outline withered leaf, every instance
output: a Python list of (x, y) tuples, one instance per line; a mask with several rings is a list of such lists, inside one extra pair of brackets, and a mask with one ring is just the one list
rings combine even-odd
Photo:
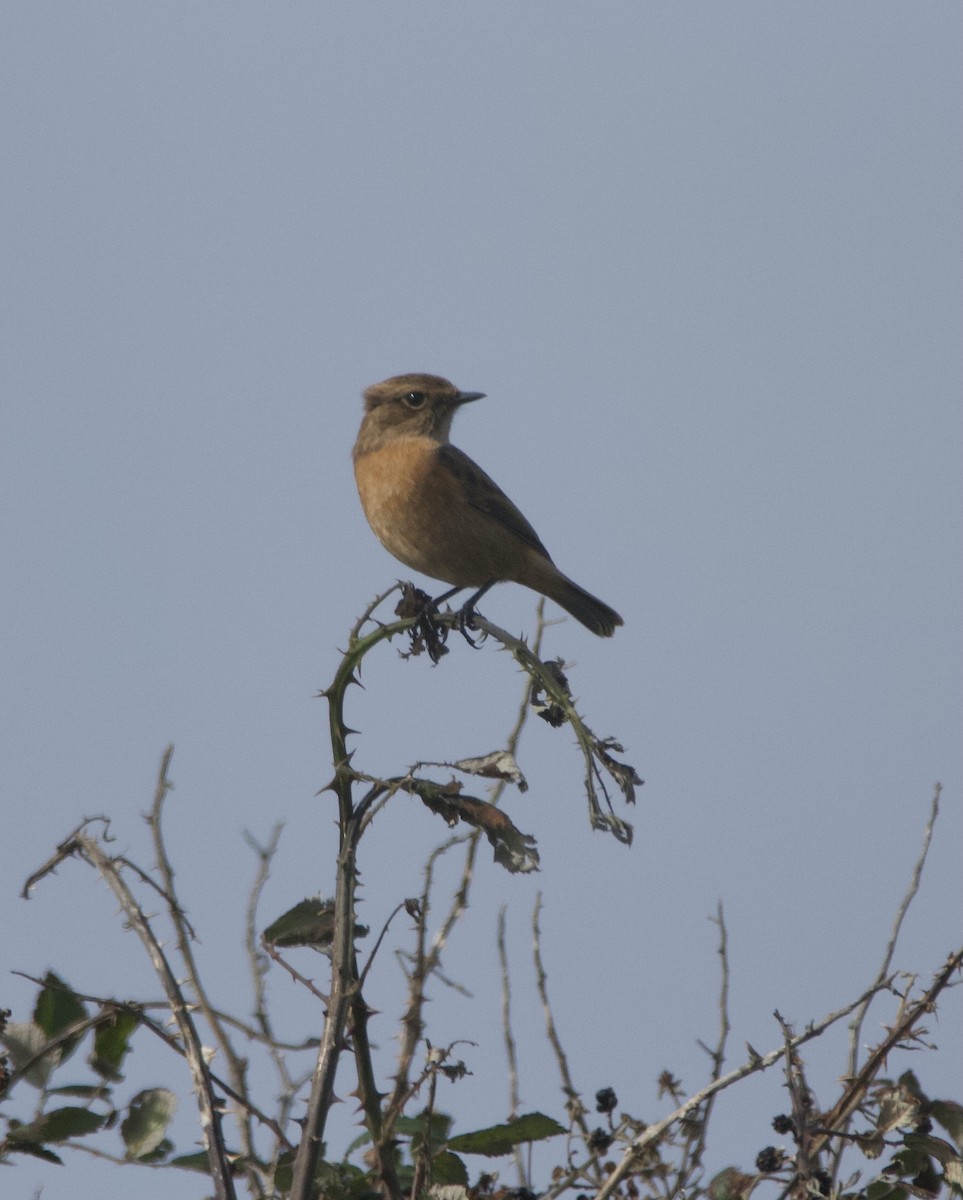
[(441, 816), (451, 827), (462, 821), (484, 832), (493, 847), (495, 861), (513, 873), (527, 873), (538, 869), (539, 859), (534, 838), (519, 831), (502, 811), (491, 804), (475, 797), (458, 794), (458, 785), (438, 785), (425, 780), (415, 780), (409, 789), (418, 794), (429, 809)]
[(621, 751), (622, 747), (610, 738), (596, 743), (595, 750), (597, 756), (619, 787), (628, 803), (635, 803), (635, 788), (645, 783), (631, 765), (614, 759), (608, 752), (609, 748)]
[(452, 763), (452, 767), (463, 772), (477, 775), (486, 778), (493, 778), (516, 784), (521, 792), (527, 791), (528, 785), (513, 755), (506, 750), (499, 750), (480, 757), (465, 758)]

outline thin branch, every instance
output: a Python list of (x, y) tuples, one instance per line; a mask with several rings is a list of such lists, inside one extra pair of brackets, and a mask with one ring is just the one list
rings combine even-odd
[(313, 1193), (327, 1117), (334, 1097), (334, 1084), (351, 1002), (357, 983), (354, 944), (356, 868), (357, 842), (360, 832), (355, 816), (352, 788), (353, 783), (347, 741), (349, 730), (344, 719), (344, 704), (348, 686), (358, 682), (356, 672), (367, 651), (391, 635), (384, 626), (364, 638), (357, 636), (364, 617), (352, 632), (348, 649), (343, 655), (332, 685), (321, 693), (328, 701), (329, 729), (334, 775), (326, 790), (334, 791), (338, 803), (340, 844), (337, 861), (334, 906), (334, 928), (331, 946), (331, 987), (315, 1069), (313, 1073), (303, 1134), (294, 1163), (290, 1200), (309, 1200)]
[[(730, 967), (728, 953), (728, 934), (721, 899), (718, 903), (716, 917), (712, 919), (719, 929), (720, 984), (719, 991), (719, 1015), (720, 1027), (718, 1040), (714, 1050), (704, 1047), (710, 1055), (712, 1063), (711, 1082), (720, 1079), (725, 1061), (727, 1041), (731, 1028), (729, 1013), (729, 995)], [(713, 1095), (707, 1101), (701, 1117), (698, 1133), (691, 1157), (691, 1167), (702, 1166), (710, 1117), (716, 1099)]]
[[(963, 947), (949, 955), (930, 987), (915, 1001), (910, 1002), (908, 997), (904, 997), (898, 1014), (885, 1039), (872, 1051), (864, 1065), (855, 1077), (847, 1078), (844, 1093), (832, 1110), (822, 1116), (821, 1121), (827, 1132), (814, 1139), (814, 1152), (818, 1152), (830, 1137), (844, 1133), (852, 1117), (859, 1108), (872, 1081), (883, 1068), (887, 1057), (900, 1042), (915, 1035), (912, 1030), (917, 1021), (932, 1010), (940, 993), (951, 984), (951, 977), (963, 968)], [(887, 983), (875, 983), (867, 996), (886, 987)]]
[[(181, 1057), (185, 1057), (185, 1050), (175, 1035), (170, 1033), (150, 1015), (152, 1009), (169, 1013), (168, 1001), (126, 1001), (84, 993), (69, 987), (62, 987), (63, 991), (86, 1003), (97, 1005), (102, 1011), (61, 1031), (10, 1075), (7, 1086), (8, 1092), (35, 1063), (49, 1053), (107, 1020), (112, 1020), (117, 1013), (131, 1013), (137, 1017), (141, 1027), (156, 1036)], [(210, 1076), (217, 1088), (224, 1091), (234, 1102), (247, 1108), (254, 1118), (276, 1135), (287, 1149), (292, 1148), (285, 1136), (279, 1123), (262, 1111), (245, 1096), (234, 1093), (229, 1083), (211, 1069)], [(263, 1044), (269, 1044), (267, 1039), (228, 1014), (221, 1013), (221, 1018), (234, 1025), (249, 1038)], [(12, 973), (42, 988), (57, 988), (52, 982), (15, 969)], [(280, 1050), (300, 1052), (317, 1047), (317, 1041), (298, 1044), (278, 1042), (274, 1043)]]
[[(425, 883), (416, 911), (416, 945), (411, 960), (413, 965), (409, 978), (408, 996), (401, 1020), (400, 1047), (392, 1092), (385, 1106), (385, 1129), (388, 1137), (402, 1113), (409, 1094), (412, 1063), (415, 1051), (424, 1031), (423, 1013), (428, 979), (437, 972), (441, 957), (451, 931), (467, 907), (479, 837), (477, 832), (467, 836), (463, 835), (450, 839), (432, 852), (425, 867)], [(466, 843), (466, 855), (460, 883), (444, 921), (429, 946), (427, 923), (431, 907), (430, 900), (436, 861), (457, 845)]]
[[(613, 758), (611, 751), (621, 752), (622, 747), (609, 738), (600, 738), (589, 728), (577, 710), (558, 663), (546, 663), (525, 642), (483, 618), (475, 616), (475, 624), (478, 629), (495, 638), (510, 652), (532, 681), (534, 690), (549, 697), (554, 715), (551, 724), (569, 723), (583, 756), (585, 771), (585, 789), (589, 807), (589, 817), (592, 828), (612, 833), (621, 843), (631, 844), (633, 833), (632, 826), (614, 813), (602, 771), (610, 776), (628, 803), (634, 803), (635, 788), (643, 783), (632, 767)], [(603, 811), (599, 798), (599, 791), (605, 799), (607, 811)]]
[[(613, 739), (597, 736), (587, 725), (577, 710), (558, 662), (543, 662), (538, 646), (529, 647), (523, 639), (516, 637), (476, 613), (472, 628), (497, 641), (510, 652), (532, 682), (531, 698), (544, 694), (545, 700), (538, 706), (554, 725), (570, 723), (583, 757), (585, 770), (585, 790), (588, 801), (590, 822), (593, 828), (609, 832), (626, 845), (632, 843), (633, 827), (614, 813), (605, 780), (607, 775), (629, 803), (634, 803), (636, 789), (643, 782), (631, 766), (614, 758), (612, 752), (621, 753), (623, 748)], [(444, 654), (447, 633), (458, 625), (460, 614), (453, 612), (434, 612), (429, 616), (406, 617), (390, 625), (378, 625), (375, 631), (362, 637), (358, 636), (363, 620), (358, 623), (339, 672), (339, 678), (345, 674), (356, 683), (354, 673), (366, 653), (376, 644), (400, 634), (409, 634), (416, 640), (416, 650), (431, 649), (431, 641), (425, 643), (426, 632)], [(323, 694), (330, 697), (339, 690), (338, 680)], [(346, 759), (345, 752), (334, 756), (337, 765)], [(546, 623), (539, 613), (539, 638)], [(368, 609), (369, 615), (377, 605), (373, 604)], [(599, 796), (606, 802), (604, 811)]]
[(361, 630), (368, 621), (373, 619), (372, 614), (390, 595), (397, 591), (401, 591), (404, 585), (398, 581), (373, 599), (363, 612), (356, 623), (352, 628), (349, 635), (349, 645), (353, 645), (360, 640)]
[[(277, 946), (264, 940), (263, 945), (265, 953), (284, 970), (290, 975), (293, 980), (301, 985), (312, 995), (324, 1005), (329, 1003), (329, 995), (321, 991), (315, 984), (312, 979), (300, 972), (283, 957)], [(312, 1039), (311, 1048), (317, 1049), (320, 1045), (320, 1039)]]
[[(566, 1055), (557, 1031), (547, 989), (547, 976), (541, 954), (540, 916), (542, 905), (542, 895), (537, 894), (532, 917), (533, 953), (537, 989), (541, 1000), (546, 1027), (546, 1035), (555, 1055), (562, 1082), (562, 1091), (566, 1098), (566, 1108), (573, 1125), (577, 1126), (584, 1142), (588, 1146), (591, 1134), (585, 1118), (586, 1109), (573, 1083)], [(585, 1166), (591, 1166), (598, 1180), (603, 1177), (597, 1156)]]
[[(935, 824), (939, 814), (939, 805), (942, 788), (938, 782), (934, 788), (929, 815), (924, 831), (922, 846), (914, 866), (909, 884), (895, 915), (890, 935), (876, 979), (878, 983), (890, 973), (897, 943), (905, 917), (918, 892), (924, 867), (932, 840)], [(850, 1026), (849, 1056), (847, 1073), (849, 1077), (855, 1077), (859, 1072), (860, 1044), (862, 1029), (869, 1007), (870, 999), (858, 1009)], [(833, 1180), (837, 1178), (845, 1145), (841, 1140), (835, 1154), (830, 1174)]]
[[(414, 966), (409, 978), (409, 993), (405, 1011), (401, 1019), (400, 1048), (394, 1088), (386, 1106), (385, 1126), (389, 1133), (403, 1110), (409, 1092), (412, 1060), (424, 1028), (422, 1015), (428, 978), (438, 975), (442, 953), (453, 929), (467, 908), (481, 833), (477, 830), (468, 836), (460, 835), (447, 841), (433, 851), (425, 867), (425, 883), (418, 909), (415, 950), (412, 959)], [(460, 882), (454, 893), (449, 909), (429, 948), (427, 926), (435, 863), (454, 846), (465, 842), (466, 853)], [(528, 685), (525, 686), (516, 719), (507, 741), (506, 748), (514, 759), (530, 710)], [(545, 627), (544, 601), (540, 600), (536, 610), (536, 630), (533, 640), (533, 653), (539, 655)], [(491, 804), (497, 807), (507, 786), (507, 780), (499, 780), (491, 790)]]
[[(174, 881), (174, 870), (167, 851), (163, 829), (163, 811), (166, 797), (172, 786), (167, 779), (167, 767), (174, 748), (170, 747), (147, 819), (153, 841), (170, 920), (174, 928), (178, 951), (186, 967), (188, 980), (197, 998), (199, 1008), (224, 1058), (234, 1094), (247, 1095), (246, 1063), (238, 1054), (207, 993), (193, 950), (194, 932), (177, 897)], [(252, 1164), (256, 1157), (250, 1115), (245, 1105), (236, 1110), (236, 1124), (242, 1146), (242, 1159)]]
[[(368, 1032), (369, 1011), (363, 997), (360, 981), (354, 989), (350, 1002), (350, 1030), (358, 1080), (358, 1093), (365, 1116), (365, 1123), (371, 1138), (382, 1190), (386, 1200), (402, 1200), (402, 1191), (397, 1172), (397, 1151), (393, 1140), (385, 1137), (380, 1095), (376, 1082)], [(357, 959), (352, 960), (352, 978), (359, 980)]]
[[(145, 914), (128, 887), (115, 860), (105, 854), (97, 840), (81, 830), (73, 834), (74, 852), (80, 854), (105, 880), (119, 902), (130, 925), (141, 939), (166, 994), (169, 1007), (179, 1031), (182, 1048), (188, 1064), (197, 1100), (209, 1168), (218, 1200), (234, 1200), (235, 1192), (221, 1132), (220, 1117), (220, 1102), (214, 1093), (212, 1076), (205, 1061), (202, 1046), (186, 1000), (161, 946)], [(164, 755), (158, 777), (157, 791), (168, 788), (167, 772), (173, 751), (169, 746)]]
[(394, 919), (403, 909), (407, 909), (411, 902), (405, 899), (399, 903), (387, 918), (362, 970), (359, 977), (359, 986), (363, 986), (375, 960), (377, 954)]
[(314, 1180), (323, 1140), (326, 1121), (334, 1096), (334, 1085), (338, 1061), (343, 1045), (350, 1003), (355, 987), (355, 977), (352, 973), (355, 900), (355, 849), (350, 825), (345, 822), (337, 866), (334, 933), (331, 949), (331, 989), (308, 1105), (303, 1134), (296, 1158), (290, 1195), (291, 1200), (309, 1200), (315, 1189)]
[(793, 1030), (777, 1011), (776, 1018), (784, 1037), (784, 1070), (787, 1090), (791, 1100), (791, 1112), (796, 1148), (793, 1174), (787, 1192), (791, 1194), (800, 1192), (799, 1184), (803, 1183), (802, 1194), (807, 1194), (809, 1189), (805, 1185), (812, 1179), (819, 1167), (818, 1152), (813, 1139), (813, 1124), (814, 1106), (812, 1093), (806, 1080), (802, 1061), (793, 1044)]
[[(298, 1089), (296, 1082), (288, 1068), (286, 1055), (281, 1051), (291, 1047), (283, 1047), (277, 1038), (271, 1021), (267, 998), (267, 959), (261, 947), (257, 926), (257, 913), (261, 897), (270, 875), (271, 865), (278, 849), (283, 825), (279, 820), (273, 827), (266, 845), (261, 846), (249, 832), (244, 832), (245, 841), (258, 857), (258, 869), (250, 891), (245, 916), (245, 947), (248, 959), (254, 998), (254, 1016), (274, 1067), (278, 1080), (278, 1123), (282, 1128), (289, 1119)], [(271, 1176), (281, 1149), (281, 1143), (276, 1146)], [(219, 1014), (221, 1020), (225, 1020), (224, 1014)]]
[[(632, 1173), (632, 1169), (645, 1149), (661, 1139), (665, 1132), (718, 1093), (749, 1076), (766, 1070), (784, 1057), (787, 1046), (783, 1045), (764, 1055), (754, 1055), (742, 1066), (711, 1082), (688, 1099), (673, 1112), (659, 1121), (646, 1127), (633, 1141), (624, 1153), (622, 1158), (596, 1194), (595, 1200), (607, 1200), (626, 1176)], [(849, 1015), (874, 994), (888, 986), (889, 980), (874, 985), (850, 1004), (828, 1015), (815, 1024), (810, 1024), (803, 1033), (792, 1038), (790, 1045), (794, 1048), (819, 1037), (827, 1028)], [(545, 1200), (560, 1194), (553, 1188), (545, 1193)]]
[[(509, 1120), (515, 1119), (519, 1108), (518, 1065), (516, 1048), (511, 1019), (511, 990), (506, 941), (506, 907), (502, 906), (498, 914), (497, 937), (497, 945), (502, 981), (502, 1027), (508, 1067)], [(520, 1186), (524, 1188), (530, 1188), (530, 1183), (523, 1159), (521, 1147), (516, 1145), (513, 1152)]]

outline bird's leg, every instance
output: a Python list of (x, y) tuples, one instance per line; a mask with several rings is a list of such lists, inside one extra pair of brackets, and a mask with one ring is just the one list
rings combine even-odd
[(464, 590), (465, 585), (460, 585), (452, 588), (436, 598), (432, 602), (432, 607), (437, 609), (439, 605), (445, 602), (451, 597), (459, 592)]
[[(465, 585), (457, 585), (432, 600), (427, 599), (420, 619), (428, 622), (438, 631), (437, 635), (443, 643), (447, 635), (447, 628), (435, 625), (434, 619), (439, 613), (440, 606), (446, 601), (459, 592), (464, 590)], [(459, 629), (464, 636), (464, 630), (460, 626), (457, 618), (454, 627)]]
[(488, 590), (497, 582), (493, 579), (488, 581), (470, 597), (458, 612), (454, 626), (474, 648), (478, 648), (478, 643), (469, 636), (467, 629), (472, 628), (477, 603)]

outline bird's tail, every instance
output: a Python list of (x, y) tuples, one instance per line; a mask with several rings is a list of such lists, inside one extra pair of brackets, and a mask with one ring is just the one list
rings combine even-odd
[(623, 619), (615, 610), (558, 572), (556, 577), (546, 586), (540, 589), (591, 631), (599, 636), (608, 637), (613, 635), (616, 627), (623, 625)]

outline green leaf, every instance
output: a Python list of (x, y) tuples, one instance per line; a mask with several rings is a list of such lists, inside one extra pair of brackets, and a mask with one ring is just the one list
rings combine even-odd
[(396, 1132), (410, 1137), (413, 1153), (423, 1147), (426, 1141), (433, 1147), (439, 1146), (447, 1140), (453, 1120), (448, 1114), (436, 1111), (431, 1113), (423, 1112), (415, 1117), (401, 1117), (396, 1124)]
[(935, 1165), (931, 1159), (927, 1158), (918, 1173), (913, 1178), (909, 1189), (914, 1196), (935, 1200), (939, 1194), (943, 1180), (942, 1174), (938, 1172)]
[(901, 1081), (894, 1085), (886, 1084), (876, 1089), (877, 1115), (876, 1128), (879, 1133), (884, 1135), (898, 1128), (913, 1125), (920, 1117), (920, 1103), (908, 1085)]
[[(953, 1145), (943, 1139), (930, 1134), (906, 1133), (903, 1138), (904, 1146), (892, 1157), (889, 1169), (891, 1174), (894, 1170), (904, 1177), (902, 1184), (907, 1193), (922, 1200), (929, 1200), (939, 1194), (943, 1182), (952, 1183), (954, 1179), (963, 1178), (963, 1161)], [(942, 1175), (937, 1168), (937, 1162), (942, 1169)]]
[(866, 1193), (867, 1200), (883, 1200), (890, 1197), (894, 1200), (905, 1200), (907, 1194), (905, 1189), (902, 1185), (896, 1184), (891, 1180), (881, 1179), (876, 1179), (867, 1186)]
[(62, 1159), (56, 1154), (45, 1147), (28, 1143), (17, 1144), (10, 1142), (4, 1147), (9, 1152), (27, 1155), (58, 1165), (64, 1165)]
[(137, 1161), (142, 1163), (151, 1164), (165, 1162), (167, 1160), (174, 1149), (173, 1143), (165, 1137), (155, 1146), (153, 1150), (138, 1157)]
[[(201, 1150), (190, 1154), (180, 1155), (166, 1160), (166, 1165), (205, 1174), (210, 1174), (210, 1161), (208, 1155)], [(241, 1176), (252, 1163), (260, 1170), (264, 1167), (264, 1163), (227, 1150), (229, 1171), (232, 1176)], [(165, 1139), (154, 1153), (154, 1158), (159, 1162), (161, 1150), (165, 1159), (173, 1147), (171, 1143)], [(288, 1188), (283, 1190), (290, 1190), (291, 1174), (289, 1170), (288, 1179)], [(148, 1162), (153, 1160), (148, 1156), (137, 1161)]]
[(710, 1200), (745, 1200), (749, 1195), (760, 1177), (756, 1175), (750, 1175), (740, 1172), (736, 1167), (727, 1167), (716, 1174), (710, 1182), (707, 1189)]
[(927, 1165), (928, 1157), (924, 1150), (918, 1145), (913, 1145), (904, 1137), (902, 1146), (893, 1154), (886, 1172), (891, 1176), (895, 1173), (903, 1177), (913, 1176)]
[(29, 1124), (11, 1127), (7, 1134), (9, 1142), (18, 1143), (43, 1144), (49, 1142), (57, 1143), (98, 1131), (104, 1124), (106, 1118), (81, 1107), (65, 1107), (48, 1111)]
[[(86, 1007), (72, 989), (53, 972), (48, 971), (44, 977), (44, 986), (38, 996), (34, 1012), (34, 1021), (44, 1032), (48, 1038), (53, 1038), (72, 1026), (87, 1019), (88, 1014)], [(80, 1037), (79, 1035), (62, 1046), (60, 1050), (60, 1061), (66, 1060), (75, 1049)]]
[(944, 1167), (952, 1163), (960, 1163), (960, 1157), (955, 1148), (948, 1142), (931, 1134), (927, 1135), (919, 1134), (907, 1134), (904, 1139), (906, 1145), (929, 1156), (937, 1159)]
[[(270, 945), (281, 947), (310, 946), (320, 949), (330, 948), (334, 931), (334, 902), (315, 897), (303, 900), (290, 909), (266, 928), (262, 936), (264, 941)], [(356, 923), (354, 930), (356, 937), (365, 937), (369, 931), (367, 927)]]
[(315, 1181), (324, 1200), (376, 1200), (377, 1195), (370, 1186), (366, 1173), (349, 1164), (322, 1161), (318, 1165)]
[(449, 1140), (448, 1148), (454, 1151), (491, 1156), (508, 1155), (517, 1145), (542, 1140), (565, 1133), (565, 1129), (551, 1118), (536, 1112), (519, 1117), (505, 1124), (490, 1127), (458, 1136)]
[(275, 1188), (283, 1194), (291, 1190), (293, 1182), (293, 1169), (295, 1158), (293, 1152), (284, 1152), (279, 1156), (275, 1167), (274, 1178)]
[(129, 1010), (116, 1011), (108, 1020), (98, 1025), (94, 1039), (94, 1050), (87, 1061), (96, 1073), (113, 1082), (119, 1082), (123, 1077), (120, 1071), (121, 1064), (130, 1047), (130, 1039), (140, 1022), (140, 1018), (138, 1014)]
[(932, 1102), (929, 1110), (934, 1119), (949, 1133), (959, 1150), (963, 1153), (963, 1105), (953, 1101), (937, 1100)]
[(452, 1185), (467, 1187), (468, 1183), (468, 1174), (464, 1162), (456, 1155), (446, 1150), (432, 1157), (431, 1164), (432, 1183), (434, 1187)]
[(369, 1145), (372, 1140), (370, 1133), (366, 1129), (356, 1137), (349, 1145), (344, 1156), (346, 1160), (361, 1147)]
[(201, 1151), (190, 1154), (178, 1156), (170, 1160), (167, 1165), (206, 1174), (210, 1172), (210, 1161), (207, 1154)]
[(139, 1159), (148, 1157), (163, 1141), (176, 1108), (176, 1095), (166, 1087), (142, 1090), (131, 1102), (128, 1114), (120, 1126), (128, 1158)]
[[(431, 1146), (439, 1146), (445, 1142), (452, 1124), (452, 1119), (448, 1114), (436, 1111), (430, 1114), (422, 1113), (413, 1117), (400, 1117), (395, 1124), (394, 1130), (397, 1135), (407, 1137), (411, 1142), (413, 1150), (423, 1146), (427, 1133)], [(345, 1159), (348, 1159), (361, 1148), (370, 1144), (372, 1139), (368, 1131), (364, 1130), (351, 1143), (345, 1152)]]
[(99, 1099), (110, 1095), (110, 1089), (101, 1084), (95, 1085), (84, 1085), (77, 1084), (47, 1089), (47, 1096), (69, 1096), (84, 1099)]
[(911, 1070), (907, 1070), (900, 1075), (898, 1082), (904, 1087), (919, 1101), (924, 1103), (928, 1102), (928, 1098), (923, 1092), (915, 1073)]
[(41, 1056), (41, 1052), (48, 1042), (46, 1033), (34, 1022), (11, 1022), (6, 1025), (2, 1039), (3, 1043), (8, 1049), (16, 1071), (22, 1071), (28, 1062), (32, 1064), (24, 1073), (24, 1079), (36, 1088), (44, 1088), (51, 1075), (61, 1061), (61, 1050), (53, 1050)]

